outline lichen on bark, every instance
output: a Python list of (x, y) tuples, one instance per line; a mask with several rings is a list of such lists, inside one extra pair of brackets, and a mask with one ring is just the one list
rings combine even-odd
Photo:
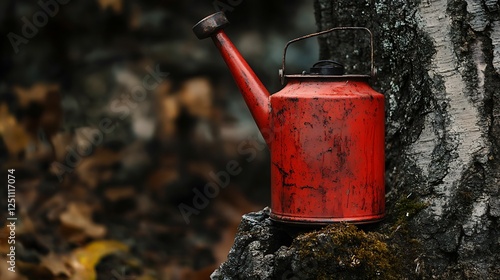
[[(411, 194), (418, 203), (424, 202), (430, 206), (407, 221), (409, 238), (397, 242), (410, 242), (413, 238), (423, 245), (422, 251), (406, 256), (408, 262), (414, 261), (415, 276), (448, 279), (494, 279), (500, 275), (495, 265), (499, 258), (500, 241), (493, 236), (498, 233), (498, 217), (491, 215), (491, 209), (497, 209), (499, 176), (499, 93), (500, 79), (498, 75), (498, 24), (500, 17), (497, 6), (488, 1), (457, 0), (441, 1), (414, 1), (382, 0), (357, 2), (345, 1), (315, 0), (318, 29), (349, 25), (370, 27), (375, 35), (375, 53), (378, 75), (372, 85), (386, 96), (386, 173), (388, 194), (387, 201), (389, 218), (386, 223), (396, 223), (398, 197)], [(329, 37), (320, 39), (322, 58), (340, 57), (339, 50), (344, 50), (345, 46)], [(357, 64), (359, 57), (351, 56), (346, 63)], [(409, 265), (405, 272), (412, 274)]]

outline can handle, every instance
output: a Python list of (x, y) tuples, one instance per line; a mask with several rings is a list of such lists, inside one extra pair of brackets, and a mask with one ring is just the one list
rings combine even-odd
[(370, 60), (371, 58), (370, 74), (369, 76), (373, 78), (376, 72), (374, 65), (374, 55), (373, 38), (373, 34), (368, 28), (362, 27), (335, 27), (327, 30), (309, 34), (301, 37), (296, 38), (292, 40), (288, 41), (284, 48), (283, 54), (282, 67), (279, 71), (279, 75), (281, 80), (281, 84), (283, 85), (285, 81), (286, 74), (285, 70), (286, 62), (286, 53), (289, 46), (293, 43), (313, 37), (314, 37), (335, 31), (342, 30), (363, 30), (368, 32), (370, 36)]

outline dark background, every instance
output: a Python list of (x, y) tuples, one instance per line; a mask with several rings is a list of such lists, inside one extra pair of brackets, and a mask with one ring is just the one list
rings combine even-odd
[[(202, 18), (223, 7), (232, 24), (225, 30), (271, 93), (280, 90), (278, 75), (284, 45), (289, 40), (315, 31), (313, 3), (305, 1), (183, 1), (72, 0), (44, 19), (42, 7), (35, 1), (1, 1), (0, 6), (0, 29), (2, 37), (0, 60), (0, 155), (3, 175), (11, 168), (16, 168), (16, 214), (19, 220), (16, 230), (16, 250), (18, 274), (7, 273), (4, 258), (0, 267), (1, 279), (76, 279), (94, 271), (98, 279), (118, 279), (117, 274), (135, 279), (206, 279), (210, 273), (226, 257), (242, 214), (262, 208), (269, 203), (269, 155), (261, 140), (251, 142), (247, 139), (259, 139), (260, 135), (230, 75), (211, 40), (198, 41), (190, 28)], [(231, 160), (238, 162), (242, 173), (231, 177), (228, 187), (224, 189), (186, 223), (178, 208), (182, 204), (193, 207), (195, 192), (214, 180), (209, 173), (224, 171)], [(311, 39), (291, 49), (287, 58), (291, 69), (297, 71), (307, 70), (318, 58), (317, 40)], [(150, 74), (149, 69), (156, 69), (169, 74), (145, 92), (145, 97), (139, 101), (130, 97)], [(94, 264), (79, 270), (73, 261), (79, 249), (100, 256)], [(126, 245), (128, 253), (118, 249), (112, 254), (90, 246), (100, 240), (112, 240)], [(25, 36), (23, 17), (30, 23), (39, 22), (37, 30)], [(7, 240), (8, 231), (1, 231), (1, 255), (8, 253)], [(253, 150), (252, 156), (238, 152), (239, 144)], [(24, 41), (16, 47), (12, 45), (12, 36), (22, 36)], [(7, 210), (6, 192), (1, 192), (1, 208)], [(112, 129), (99, 131), (103, 119)], [(7, 215), (2, 209), (2, 223)], [(103, 247), (113, 247), (105, 242)]]

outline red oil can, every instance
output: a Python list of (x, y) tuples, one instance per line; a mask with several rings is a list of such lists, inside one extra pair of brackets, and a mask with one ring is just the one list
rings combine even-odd
[[(369, 86), (368, 79), (374, 75), (372, 34), (368, 29), (359, 27), (339, 27), (301, 37), (290, 41), (285, 46), (280, 77), (285, 87), (271, 96), (221, 28), (229, 23), (223, 13), (219, 12), (205, 18), (192, 28), (199, 38), (212, 37), (222, 56), (229, 68), (253, 116), (271, 151), (271, 219), (282, 222), (305, 224), (323, 224), (336, 222), (369, 223), (378, 221), (384, 217), (385, 209), (384, 166), (384, 97)], [(286, 52), (289, 45), (295, 42), (338, 30), (354, 30), (365, 30), (370, 34), (371, 50), (371, 75), (344, 75), (343, 66), (333, 61), (321, 61), (312, 66), (310, 73), (296, 75), (287, 75), (285, 70)]]

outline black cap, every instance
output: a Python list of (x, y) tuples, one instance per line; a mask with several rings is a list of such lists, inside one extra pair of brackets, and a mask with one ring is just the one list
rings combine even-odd
[(310, 74), (319, 75), (344, 75), (344, 65), (335, 61), (331, 60), (321, 60), (316, 63), (310, 68)]
[(208, 16), (201, 20), (193, 27), (193, 31), (199, 39), (203, 39), (211, 36), (217, 31), (225, 27), (229, 22), (223, 12), (217, 12)]

